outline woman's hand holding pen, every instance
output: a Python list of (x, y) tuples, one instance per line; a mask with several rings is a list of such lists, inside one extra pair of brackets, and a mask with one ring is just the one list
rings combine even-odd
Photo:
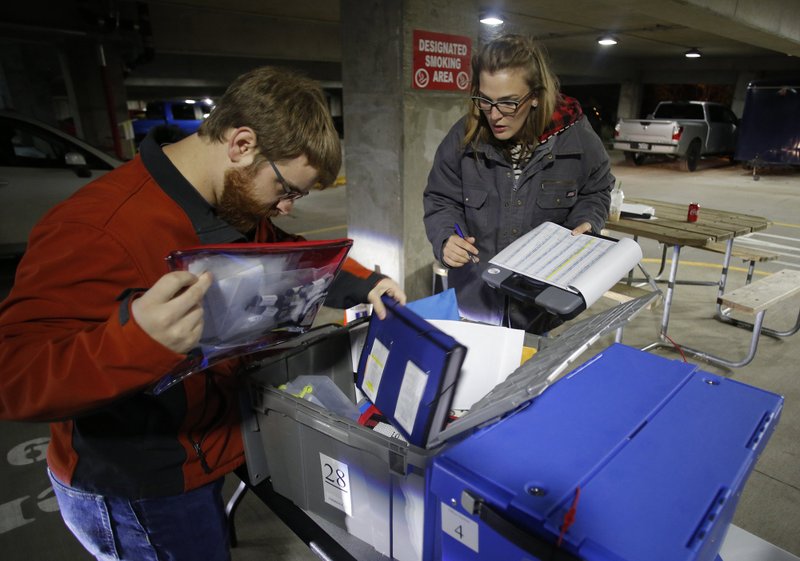
[(453, 268), (461, 267), (468, 263), (475, 263), (479, 262), (478, 253), (478, 249), (474, 246), (475, 238), (471, 236), (463, 238), (454, 233), (447, 240), (444, 246), (442, 253), (444, 264)]

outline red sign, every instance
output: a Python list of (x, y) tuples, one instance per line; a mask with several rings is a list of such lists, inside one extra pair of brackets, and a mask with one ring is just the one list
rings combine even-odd
[(469, 89), (471, 80), (470, 75), (471, 39), (467, 37), (417, 30), (413, 30), (413, 71), (412, 84), (415, 89), (448, 90), (460, 90), (465, 91)]

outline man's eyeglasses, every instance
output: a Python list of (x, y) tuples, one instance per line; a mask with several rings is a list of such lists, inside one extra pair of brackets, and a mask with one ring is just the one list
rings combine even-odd
[(523, 102), (531, 96), (535, 92), (531, 91), (518, 100), (507, 100), (493, 101), (484, 97), (476, 96), (471, 97), (474, 104), (478, 109), (487, 113), (491, 112), (492, 108), (496, 108), (502, 115), (507, 116), (515, 114)]
[(309, 194), (307, 191), (302, 191), (288, 183), (282, 175), (275, 164), (270, 159), (269, 162), (276, 176), (284, 191), (284, 193), (279, 196), (279, 200), (284, 200), (293, 201), (303, 197)]

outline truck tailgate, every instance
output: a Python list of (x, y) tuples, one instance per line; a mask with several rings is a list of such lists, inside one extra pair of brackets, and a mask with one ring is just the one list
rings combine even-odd
[(648, 143), (672, 143), (672, 137), (675, 121), (640, 120), (642, 121), (624, 121), (621, 128), (619, 136), (616, 140)]

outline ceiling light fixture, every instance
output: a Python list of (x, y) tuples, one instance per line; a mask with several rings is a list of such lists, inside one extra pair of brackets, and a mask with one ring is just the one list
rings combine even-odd
[(603, 46), (607, 46), (616, 45), (618, 42), (617, 38), (612, 35), (607, 35), (600, 36), (597, 40), (598, 44)]
[(685, 57), (690, 58), (699, 58), (702, 56), (700, 51), (696, 48), (692, 48), (685, 52)]
[(494, 14), (488, 14), (479, 20), (482, 24), (490, 26), (495, 26), (500, 25), (504, 23), (503, 19)]

